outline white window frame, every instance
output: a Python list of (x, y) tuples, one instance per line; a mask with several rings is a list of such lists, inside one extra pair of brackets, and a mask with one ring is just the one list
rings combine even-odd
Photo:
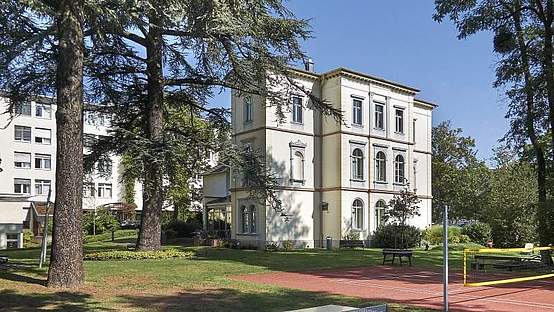
[[(21, 169), (31, 169), (31, 153), (25, 152), (19, 152), (15, 151), (14, 154), (14, 168)], [(23, 157), (28, 157), (29, 162), (25, 161), (18, 161), (18, 158), (22, 158)], [(24, 165), (27, 164), (27, 166)]]
[[(303, 185), (305, 182), (305, 161), (306, 155), (305, 151), (307, 145), (299, 141), (289, 143), (290, 153), (290, 183), (300, 183)], [(299, 168), (300, 172), (296, 172), (295, 167), (297, 154), (301, 154), (301, 168)]]
[(252, 98), (248, 97), (247, 96), (244, 100), (243, 105), (243, 111), (244, 109), (243, 115), (244, 119), (244, 123), (249, 123), (253, 121), (253, 107)]
[(376, 229), (380, 226), (385, 224), (384, 217), (385, 212), (387, 204), (384, 200), (381, 199), (376, 202), (375, 207), (375, 225)]
[[(47, 128), (37, 128), (39, 127), (35, 128), (35, 138), (34, 142), (37, 144), (46, 145), (51, 145), (52, 143), (52, 130)], [(49, 137), (45, 137), (37, 135), (37, 132), (41, 133), (39, 132), (44, 131), (50, 132), (49, 133)]]
[(101, 175), (111, 176), (113, 172), (113, 162), (112, 160), (108, 158), (109, 159), (102, 159), (98, 160), (96, 168), (98, 173)]
[(35, 195), (48, 195), (48, 191), (50, 190), (52, 186), (51, 184), (51, 180), (37, 179), (35, 179)]
[(363, 126), (363, 100), (359, 98), (353, 98), (352, 101), (352, 124), (358, 126)]
[(364, 201), (359, 198), (355, 198), (352, 204), (352, 229), (355, 230), (363, 231), (364, 229), (365, 222), (364, 221)]
[[(395, 184), (404, 185), (405, 185), (406, 181), (406, 158), (405, 156), (401, 154), (396, 154), (394, 160), (394, 180)], [(398, 160), (399, 157), (402, 157), (401, 161)]]
[[(20, 244), (20, 234), (18, 233), (6, 233), (6, 245), (7, 249), (14, 249), (19, 248)], [(16, 238), (12, 238), (9, 236), (16, 236)], [(15, 243), (15, 247), (11, 247), (14, 246), (13, 243)]]
[[(375, 181), (378, 182), (386, 183), (387, 181), (387, 160), (387, 156), (385, 151), (378, 150), (375, 154)], [(384, 157), (382, 158), (378, 157), (381, 153)]]
[[(374, 128), (378, 130), (385, 130), (385, 124), (386, 104), (384, 103), (378, 102), (374, 102), (374, 119), (375, 117), (374, 124)], [(376, 108), (380, 107), (382, 111), (380, 111)]]
[(303, 109), (303, 99), (302, 97), (297, 95), (293, 95), (291, 98), (292, 114), (292, 122), (298, 124), (303, 124), (303, 116), (304, 118)]
[[(26, 101), (24, 102), (20, 102), (15, 104), (14, 107), (15, 114), (18, 116), (32, 116), (32, 106), (31, 102)], [(22, 109), (25, 108), (27, 109)]]
[(241, 234), (257, 234), (257, 229), (256, 221), (257, 215), (256, 206), (251, 203), (242, 203), (239, 208), (240, 218), (240, 224)]
[[(46, 170), (48, 171), (52, 169), (52, 158), (50, 154), (42, 154), (36, 153), (35, 156), (34, 161), (35, 169)], [(48, 164), (48, 166), (45, 165)], [(38, 166), (36, 165), (39, 164)]]
[(395, 133), (399, 134), (403, 134), (405, 133), (404, 120), (405, 118), (404, 113), (404, 109), (398, 108), (396, 108), (395, 111)]
[[(100, 198), (106, 198), (104, 199), (112, 198), (113, 194), (113, 190), (112, 185), (111, 183), (98, 183), (97, 194), (99, 199)], [(107, 194), (109, 190), (109, 196), (106, 195), (106, 192)]]
[[(15, 178), (14, 181), (14, 193), (17, 194), (31, 194), (31, 179), (25, 179)], [(27, 183), (21, 183), (23, 182), (29, 182)], [(27, 191), (27, 192), (25, 191), (26, 189)]]
[(36, 103), (35, 106), (35, 117), (45, 119), (52, 119), (52, 105), (47, 103)]
[(83, 184), (83, 197), (86, 198), (92, 198), (96, 197), (96, 191), (95, 184), (91, 182), (86, 182), (84, 183)]
[[(14, 125), (14, 141), (21, 142), (30, 143), (32, 139), (32, 131), (31, 127), (18, 125)], [(28, 139), (24, 139), (26, 138), (25, 132), (26, 134), (28, 129)], [(18, 132), (20, 132), (20, 137), (18, 140)]]
[[(363, 181), (365, 180), (364, 165), (365, 154), (363, 148), (359, 146), (355, 146), (352, 150), (351, 155), (351, 179), (355, 181)], [(360, 151), (361, 155), (355, 155), (356, 151)]]

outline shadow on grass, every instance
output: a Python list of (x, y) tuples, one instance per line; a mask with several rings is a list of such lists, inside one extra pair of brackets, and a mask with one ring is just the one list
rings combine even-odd
[[(13, 311), (17, 312), (22, 311), (35, 311), (39, 310), (58, 311), (73, 311), (75, 312), (88, 311), (92, 310), (90, 306), (95, 303), (90, 301), (90, 295), (79, 293), (70, 292), (40, 293), (19, 293), (13, 290), (0, 290), (0, 311)], [(95, 309), (95, 311), (113, 311), (110, 309)]]
[(379, 304), (361, 299), (335, 296), (326, 293), (310, 292), (288, 289), (275, 289), (253, 293), (234, 289), (218, 288), (212, 289), (182, 291), (176, 294), (164, 296), (127, 296), (118, 298), (119, 302), (125, 307), (132, 309), (143, 309), (162, 312), (175, 311), (281, 311), (333, 304), (360, 307), (364, 307)]
[[(314, 249), (298, 250), (286, 252), (272, 252), (253, 250), (243, 250), (219, 248), (207, 248), (196, 249), (197, 259), (208, 261), (228, 261), (237, 262), (249, 265), (261, 267), (274, 271), (298, 271), (341, 268), (348, 268), (373, 266), (382, 264), (382, 249), (350, 249), (330, 250)], [(438, 269), (442, 267), (442, 253), (439, 251), (430, 251), (416, 250), (414, 253), (413, 263), (414, 267), (431, 268)], [(460, 255), (454, 252), (451, 256), (451, 267), (461, 269)]]

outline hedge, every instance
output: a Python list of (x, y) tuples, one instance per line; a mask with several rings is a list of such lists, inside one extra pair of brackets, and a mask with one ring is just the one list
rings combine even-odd
[(195, 254), (191, 251), (183, 251), (176, 249), (164, 249), (166, 250), (154, 251), (133, 251), (129, 250), (111, 251), (99, 252), (87, 254), (85, 255), (84, 260), (97, 261), (130, 260), (157, 259), (184, 258), (192, 258)]

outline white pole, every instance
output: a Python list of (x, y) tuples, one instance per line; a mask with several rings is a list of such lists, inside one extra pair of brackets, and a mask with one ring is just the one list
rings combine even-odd
[(448, 253), (448, 206), (444, 204), (443, 225), (443, 310), (448, 312)]
[(46, 210), (44, 218), (43, 236), (42, 241), (41, 251), (39, 263), (39, 268), (42, 268), (43, 263), (46, 261), (47, 247), (48, 224), (48, 219), (49, 209), (51, 194), (51, 188), (50, 188), (48, 193), (46, 205)]

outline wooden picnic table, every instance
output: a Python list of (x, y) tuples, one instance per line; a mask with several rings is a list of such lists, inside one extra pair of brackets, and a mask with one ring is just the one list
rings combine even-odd
[[(398, 256), (399, 260), (401, 266), (403, 264), (402, 259), (403, 257), (408, 258), (409, 266), (412, 266), (412, 259), (413, 251), (408, 249), (383, 249), (383, 265), (388, 262), (390, 262), (393, 266), (396, 258)], [(389, 257), (392, 256), (392, 259)]]

